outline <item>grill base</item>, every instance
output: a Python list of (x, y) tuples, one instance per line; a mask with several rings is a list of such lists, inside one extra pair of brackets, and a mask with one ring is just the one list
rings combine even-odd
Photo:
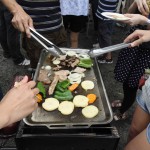
[(19, 131), (16, 137), (16, 145), (18, 150), (51, 150), (80, 150), (115, 150), (117, 147), (119, 141), (119, 137), (118, 132), (115, 127), (110, 127), (110, 125), (104, 126), (93, 126), (89, 128), (85, 129), (80, 129), (82, 128), (76, 129), (52, 129), (50, 130), (45, 127), (31, 127), (27, 126), (22, 123), (22, 125), (20, 125)]

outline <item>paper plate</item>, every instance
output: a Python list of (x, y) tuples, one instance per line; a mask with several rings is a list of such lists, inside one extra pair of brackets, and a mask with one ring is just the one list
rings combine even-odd
[(131, 19), (127, 17), (122, 14), (109, 12), (102, 12), (104, 13), (100, 13), (105, 17), (113, 20), (122, 21), (126, 21)]

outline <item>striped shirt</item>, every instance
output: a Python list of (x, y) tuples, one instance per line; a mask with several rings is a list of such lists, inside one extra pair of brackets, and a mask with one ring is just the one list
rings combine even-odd
[(99, 0), (98, 4), (97, 13), (96, 11), (96, 16), (100, 19), (105, 20), (109, 20), (109, 19), (101, 15), (102, 12), (116, 12), (117, 7), (118, 3), (118, 0)]
[(30, 15), (33, 20), (34, 28), (39, 32), (44, 32), (48, 33), (56, 31), (62, 26), (62, 19), (61, 15), (60, 6), (59, 0), (18, 0), (18, 2), (23, 8), (28, 15)]

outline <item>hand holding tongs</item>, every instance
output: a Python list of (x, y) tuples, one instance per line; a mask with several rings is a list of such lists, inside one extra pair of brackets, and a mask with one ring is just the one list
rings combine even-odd
[[(39, 33), (34, 29), (30, 27), (29, 27), (31, 31), (31, 36), (38, 42), (49, 52), (53, 55), (53, 56), (58, 57), (61, 55), (64, 55), (66, 53), (64, 52), (58, 47), (54, 44)], [(50, 46), (46, 46), (46, 44), (48, 45)]]
[(129, 47), (131, 44), (132, 43), (120, 43), (122, 44), (117, 44), (112, 46), (104, 47), (106, 48), (94, 49), (90, 50), (88, 54), (93, 58), (106, 53), (118, 50)]

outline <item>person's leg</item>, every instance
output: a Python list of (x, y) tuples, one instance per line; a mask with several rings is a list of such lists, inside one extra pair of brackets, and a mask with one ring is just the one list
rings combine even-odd
[(147, 139), (146, 132), (147, 132), (145, 128), (141, 133), (136, 136), (132, 141), (128, 143), (124, 150), (150, 150), (150, 144)]
[(63, 18), (63, 24), (65, 28), (65, 30), (68, 30), (69, 28), (70, 16), (68, 15), (64, 15)]
[(70, 47), (73, 48), (78, 48), (78, 42), (79, 32), (72, 32), (71, 30), (70, 39), (70, 44), (71, 42)]
[(14, 28), (11, 22), (12, 18), (12, 14), (7, 10), (5, 9), (4, 15), (6, 24), (7, 31), (8, 32), (4, 34), (7, 34), (7, 42), (9, 50), (10, 53), (15, 64), (17, 64), (21, 63), (24, 59), (24, 58), (20, 51), (20, 32)]
[[(103, 48), (109, 46), (113, 45), (112, 44), (111, 36), (112, 34), (113, 26), (114, 22), (113, 21), (109, 21), (99, 20), (98, 25), (98, 39), (100, 47)], [(113, 61), (112, 60), (112, 58), (111, 53), (109, 53), (105, 55), (105, 59)], [(102, 63), (104, 62), (99, 62)]]
[(131, 107), (135, 100), (136, 96), (136, 94), (138, 87), (132, 87), (134, 88), (130, 87), (129, 86), (129, 85), (125, 83), (123, 83), (124, 98), (123, 99), (122, 105), (120, 109), (120, 113), (123, 114), (125, 112)]
[(133, 118), (129, 132), (128, 138), (128, 142), (130, 141), (145, 129), (150, 122), (150, 115), (146, 112), (138, 105), (135, 110), (133, 117)]
[(71, 32), (70, 39), (71, 46), (69, 47), (74, 48), (78, 48), (78, 41), (79, 33), (84, 27), (84, 26), (86, 23), (87, 16), (74, 16), (72, 15), (70, 19), (70, 28)]
[(4, 13), (4, 9), (2, 6), (0, 9), (0, 42), (3, 49), (3, 54), (5, 58), (10, 58), (11, 56), (10, 51), (9, 53), (9, 49), (7, 43), (7, 31), (5, 22)]

